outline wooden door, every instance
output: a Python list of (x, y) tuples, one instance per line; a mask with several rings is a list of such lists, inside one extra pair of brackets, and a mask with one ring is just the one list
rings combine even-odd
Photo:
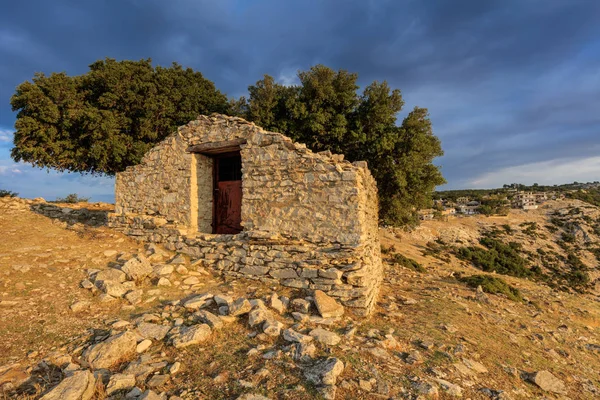
[(213, 232), (219, 234), (235, 234), (242, 231), (241, 220), (242, 185), (241, 174), (241, 158), (239, 153), (231, 155), (224, 155), (215, 159), (215, 180), (214, 213)]

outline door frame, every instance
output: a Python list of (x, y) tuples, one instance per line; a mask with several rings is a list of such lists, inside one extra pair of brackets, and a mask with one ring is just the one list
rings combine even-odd
[[(241, 154), (239, 150), (229, 152), (214, 154), (212, 155), (213, 161), (213, 188), (212, 199), (213, 197), (212, 206), (212, 221), (211, 225), (213, 234), (217, 234), (217, 213), (218, 191), (219, 159), (223, 158), (227, 158), (235, 156), (239, 156), (241, 159)], [(243, 181), (243, 172), (241, 180)]]

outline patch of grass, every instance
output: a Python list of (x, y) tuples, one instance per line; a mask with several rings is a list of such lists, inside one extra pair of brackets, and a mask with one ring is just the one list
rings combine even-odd
[(503, 294), (511, 300), (519, 302), (523, 301), (522, 295), (518, 289), (511, 286), (503, 280), (499, 278), (487, 275), (472, 275), (470, 276), (457, 278), (461, 281), (465, 283), (469, 286), (475, 288), (481, 286), (484, 292), (492, 294)]

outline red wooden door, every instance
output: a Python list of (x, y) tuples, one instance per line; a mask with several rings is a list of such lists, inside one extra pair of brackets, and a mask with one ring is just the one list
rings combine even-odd
[(230, 181), (218, 182), (218, 188), (216, 204), (216, 233), (221, 234), (234, 234), (242, 231), (241, 222), (242, 180), (237, 180), (235, 181)]
[(242, 231), (241, 220), (242, 187), (241, 172), (241, 158), (238, 152), (237, 154), (229, 154), (218, 157), (215, 161), (215, 177), (214, 182), (215, 186), (213, 227), (214, 233), (221, 234), (235, 234)]

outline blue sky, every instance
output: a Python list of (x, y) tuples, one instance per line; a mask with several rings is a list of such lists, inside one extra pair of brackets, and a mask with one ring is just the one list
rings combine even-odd
[(50, 199), (73, 192), (99, 200), (113, 200), (113, 179), (51, 172), (12, 162), (10, 155), (14, 118), (9, 102), (16, 86), (39, 72), (85, 73), (89, 64), (101, 58), (131, 59), (152, 58), (156, 64), (167, 65), (174, 61), (198, 70), (230, 96), (245, 95), (247, 87), (268, 73), (283, 83), (294, 83), (296, 73), (318, 63), (358, 73), (361, 86), (376, 80), (387, 80), (392, 87), (401, 89), (408, 111), (416, 105), (429, 108), (435, 132), (440, 138), (446, 155), (436, 160), (448, 181), (447, 188), (493, 187), (512, 182), (544, 184), (600, 180), (600, 2), (596, 0), (441, 0), (373, 1), (312, 0), (294, 1), (261, 0), (215, 1), (182, 0), (32, 1), (24, 2), (3, 2), (0, 15), (0, 188), (16, 191), (26, 197), (40, 196)]

